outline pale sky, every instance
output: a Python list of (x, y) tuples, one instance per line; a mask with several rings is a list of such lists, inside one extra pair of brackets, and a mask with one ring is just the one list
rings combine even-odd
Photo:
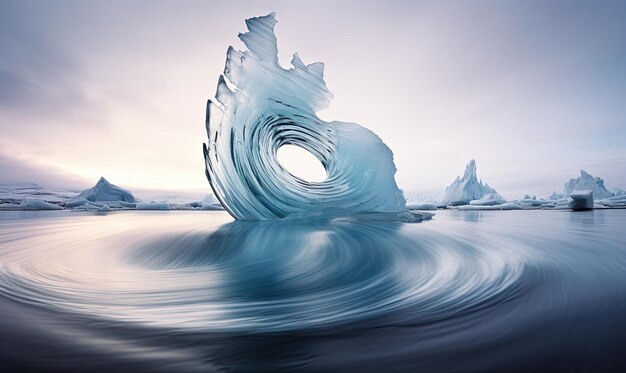
[(375, 1), (17, 1), (0, 0), (0, 182), (32, 181), (42, 184), (90, 186), (102, 175), (114, 183), (128, 188), (211, 191), (205, 176), (201, 147), (205, 139), (205, 101), (213, 95), (229, 44), (244, 49), (236, 34), (246, 31), (244, 19), (276, 11), (279, 58), (285, 68), (296, 51), (305, 63), (324, 62), (326, 83), (335, 96), (330, 108), (318, 113), (322, 119), (356, 122), (376, 132), (394, 152), (398, 185), (408, 194), (440, 191), (462, 172), (468, 160), (476, 158), (479, 176), (507, 198), (518, 198), (527, 193), (545, 196), (553, 190), (562, 191), (563, 183), (583, 170), (604, 178), (608, 188), (626, 187), (626, 3), (622, 1)]

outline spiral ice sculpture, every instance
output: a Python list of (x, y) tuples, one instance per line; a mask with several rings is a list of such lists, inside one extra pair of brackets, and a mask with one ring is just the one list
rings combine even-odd
[[(374, 212), (397, 213), (406, 212), (406, 202), (394, 179), (395, 169), (392, 151), (372, 131), (353, 123), (321, 121), (314, 112), (328, 106), (332, 96), (323, 79), (323, 63), (304, 64), (297, 54), (293, 55), (290, 69), (283, 69), (278, 62), (276, 37), (274, 33), (275, 13), (246, 20), (249, 32), (238, 35), (249, 50), (241, 52), (229, 46), (224, 72), (219, 79), (215, 100), (207, 103), (206, 125), (209, 143), (203, 146), (206, 168), (206, 174), (215, 194), (228, 212), (238, 220), (262, 220), (298, 216), (332, 217)], [(294, 176), (281, 166), (277, 158), (277, 149), (286, 144), (298, 146), (312, 153), (324, 166), (328, 177), (322, 182), (310, 182)]]

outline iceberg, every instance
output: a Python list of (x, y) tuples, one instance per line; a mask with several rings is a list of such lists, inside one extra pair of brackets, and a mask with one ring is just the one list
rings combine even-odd
[(497, 194), (497, 192), (486, 183), (478, 180), (476, 172), (476, 164), (473, 158), (466, 166), (464, 174), (462, 178), (457, 177), (450, 186), (447, 187), (444, 192), (444, 196), (441, 203), (453, 206), (466, 205), (475, 200), (479, 200), (487, 194)]
[(571, 179), (566, 183), (564, 185), (563, 195), (566, 197), (571, 195), (575, 191), (589, 190), (593, 191), (593, 195), (598, 199), (603, 199), (611, 197), (614, 195), (612, 192), (608, 191), (604, 185), (604, 180), (599, 177), (594, 177), (590, 174), (583, 170), (580, 170), (580, 177)]
[[(406, 201), (394, 178), (396, 170), (392, 152), (375, 133), (357, 124), (337, 121), (325, 122), (316, 115), (317, 111), (328, 106), (332, 97), (323, 77), (324, 65), (320, 63), (305, 64), (298, 55), (294, 53), (289, 70), (279, 66), (277, 54), (277, 39), (274, 32), (275, 13), (245, 20), (249, 31), (238, 36), (248, 49), (240, 52), (231, 46), (227, 50), (225, 68), (219, 79), (214, 100), (208, 100), (206, 111), (206, 126), (208, 142), (203, 145), (206, 175), (214, 193), (224, 207), (234, 218), (244, 220), (261, 220), (300, 216), (322, 216), (330, 218), (367, 212), (407, 213)], [(325, 180), (317, 182), (308, 181), (291, 174), (277, 160), (277, 151), (284, 145), (297, 146), (311, 153), (323, 166), (327, 175)]]
[(569, 200), (568, 207), (574, 210), (588, 210), (594, 208), (593, 190), (585, 190), (581, 191), (572, 192), (569, 196)]
[(85, 201), (92, 202), (121, 202), (134, 203), (136, 200), (132, 193), (125, 189), (119, 187), (110, 183), (103, 177), (101, 177), (94, 187), (83, 191), (75, 197), (66, 202), (66, 206), (68, 205), (75, 207)]

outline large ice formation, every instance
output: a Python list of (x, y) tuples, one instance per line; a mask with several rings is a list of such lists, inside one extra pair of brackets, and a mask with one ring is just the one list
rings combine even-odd
[[(397, 186), (394, 177), (396, 171), (391, 150), (371, 131), (354, 123), (326, 122), (317, 117), (316, 111), (328, 106), (332, 96), (325, 83), (323, 76), (324, 65), (320, 63), (304, 64), (298, 55), (294, 53), (290, 69), (283, 69), (278, 62), (276, 37), (273, 30), (276, 23), (275, 14), (245, 20), (249, 32), (238, 35), (248, 49), (240, 52), (229, 46), (224, 72), (219, 78), (215, 100), (208, 100), (206, 123), (208, 142), (204, 147), (207, 177), (217, 197), (228, 212), (237, 219), (259, 220), (297, 216), (336, 216), (367, 212), (405, 213), (406, 209), (404, 196)], [(295, 145), (309, 151), (322, 163), (328, 177), (322, 182), (309, 182), (291, 174), (277, 161), (277, 150), (284, 145)]]
[(590, 190), (593, 191), (593, 196), (598, 199), (602, 199), (612, 197), (614, 194), (607, 190), (604, 184), (604, 180), (599, 177), (594, 177), (582, 169), (580, 172), (580, 177), (571, 179), (566, 183), (564, 185), (563, 195), (566, 197), (570, 196), (574, 191)]
[(466, 166), (464, 174), (462, 178), (457, 177), (450, 186), (445, 189), (444, 196), (441, 202), (450, 205), (466, 205), (475, 200), (479, 200), (487, 194), (493, 194), (497, 195), (497, 192), (486, 183), (478, 180), (476, 173), (476, 165), (475, 160), (472, 159)]

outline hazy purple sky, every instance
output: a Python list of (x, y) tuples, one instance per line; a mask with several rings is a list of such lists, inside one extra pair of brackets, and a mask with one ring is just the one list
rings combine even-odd
[(376, 132), (394, 151), (398, 184), (407, 192), (437, 192), (450, 183), (472, 157), (477, 160), (479, 176), (510, 199), (527, 192), (544, 196), (584, 169), (605, 179), (608, 187), (626, 187), (626, 2), (526, 1), (378, 1), (248, 1), (12, 1), (0, 0), (0, 182), (29, 181), (60, 184), (93, 184), (101, 175), (122, 186), (179, 190), (210, 190), (204, 175), (201, 145), (205, 139), (204, 118), (205, 100), (212, 96), (224, 63), (227, 46), (243, 47), (236, 34), (245, 31), (244, 19), (276, 11), (279, 57), (284, 67), (296, 51), (306, 63), (324, 61), (326, 82), (335, 97), (331, 107), (318, 114), (324, 119), (356, 122)]

